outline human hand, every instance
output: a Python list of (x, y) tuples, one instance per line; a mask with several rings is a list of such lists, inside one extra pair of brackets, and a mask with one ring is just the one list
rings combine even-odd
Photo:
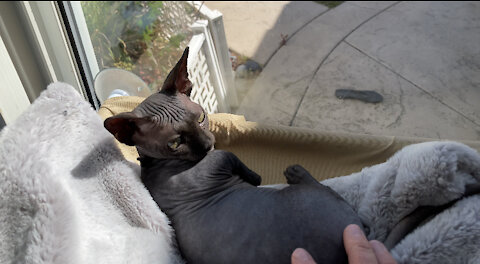
[[(368, 241), (363, 232), (357, 225), (349, 225), (344, 229), (343, 237), (345, 249), (348, 256), (348, 260), (350, 264), (396, 264), (396, 262), (382, 243), (376, 240)], [(292, 253), (291, 262), (293, 264), (317, 264), (306, 250), (298, 248)]]
[(294, 264), (316, 264), (312, 257), (305, 249), (301, 248), (296, 248), (292, 254), (291, 259), (291, 263)]
[(360, 227), (352, 224), (346, 227), (343, 234), (344, 245), (348, 256), (348, 260), (350, 264), (396, 264), (396, 262), (392, 256), (386, 248), (381, 242), (374, 240), (368, 241)]

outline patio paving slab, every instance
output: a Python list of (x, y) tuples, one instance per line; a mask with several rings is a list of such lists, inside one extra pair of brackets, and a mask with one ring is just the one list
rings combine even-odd
[(402, 2), (392, 7), (365, 24), (348, 37), (346, 41), (377, 61), (404, 77), (451, 109), (480, 126), (480, 117), (480, 3), (455, 1), (456, 2)]
[(243, 100), (236, 113), (244, 115), (248, 120), (271, 124), (290, 125), (306, 90), (321, 63), (336, 46), (358, 26), (367, 21), (396, 2), (347, 2), (328, 11), (311, 22), (288, 41), (275, 55), (264, 69)]
[[(343, 42), (337, 47), (317, 73), (309, 88), (294, 120), (293, 126), (306, 127), (320, 130), (348, 132), (353, 133), (421, 137), (443, 139), (478, 139), (480, 135), (480, 129), (472, 122), (460, 114), (447, 107), (429, 94), (416, 87), (407, 80), (375, 61), (347, 43)], [(384, 102), (374, 104), (353, 100), (343, 100), (335, 98), (335, 89), (351, 88), (357, 90), (374, 90), (384, 96)]]

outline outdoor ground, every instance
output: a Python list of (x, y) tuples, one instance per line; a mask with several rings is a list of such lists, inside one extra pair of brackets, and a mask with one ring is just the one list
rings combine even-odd
[[(228, 44), (232, 50), (257, 62), (265, 68), (255, 79), (236, 79), (242, 100), (235, 113), (245, 115), (247, 120), (265, 123), (304, 127), (327, 131), (421, 137), (445, 139), (480, 140), (480, 33), (480, 2), (345, 2), (331, 9), (316, 2), (286, 2), (205, 2), (210, 9), (216, 9), (223, 13)], [(371, 104), (356, 100), (342, 100), (334, 96), (337, 89), (374, 90), (385, 98), (381, 103)]]

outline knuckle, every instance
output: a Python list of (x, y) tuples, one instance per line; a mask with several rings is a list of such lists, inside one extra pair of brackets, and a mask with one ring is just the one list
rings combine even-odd
[(354, 250), (360, 252), (367, 252), (372, 251), (372, 249), (370, 245), (367, 241), (358, 241), (352, 245), (351, 246), (352, 250)]

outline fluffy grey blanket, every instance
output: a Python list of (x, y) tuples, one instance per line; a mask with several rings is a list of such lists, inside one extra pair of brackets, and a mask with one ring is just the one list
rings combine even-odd
[[(175, 263), (179, 260), (172, 244), (172, 231), (164, 214), (160, 211), (139, 179), (139, 167), (124, 160), (114, 143), (113, 138), (104, 128), (98, 115), (69, 85), (58, 83), (51, 85), (16, 122), (7, 126), (0, 134), (0, 263)], [(462, 144), (450, 142), (432, 142), (408, 146), (384, 163), (367, 168), (358, 173), (324, 181), (346, 199), (356, 209), (363, 221), (371, 226), (370, 237), (383, 241), (398, 221), (419, 206), (442, 204), (462, 196), (466, 184), (478, 182), (480, 175), (480, 156), (476, 151)], [(476, 263), (480, 253), (480, 196), (474, 196), (462, 200), (413, 232), (392, 250), (394, 257), (401, 263)]]
[[(427, 142), (408, 146), (404, 148), (384, 163), (364, 169), (359, 173), (323, 181), (322, 183), (334, 189), (354, 207), (363, 221), (371, 227), (369, 238), (383, 241), (392, 229), (402, 218), (410, 213), (419, 206), (442, 205), (461, 197), (464, 193), (466, 184), (472, 184), (480, 181), (480, 156), (478, 152), (460, 143), (448, 142)], [(439, 214), (410, 234), (391, 250), (395, 259), (400, 263), (480, 263), (480, 195), (474, 195), (461, 200), (448, 209)]]
[(0, 263), (149, 263), (176, 263), (176, 257), (172, 245), (172, 232), (166, 216), (161, 212), (139, 179), (139, 167), (124, 160), (109, 132), (104, 129), (102, 120), (86, 101), (70, 86), (62, 83), (51, 85), (14, 123), (7, 126), (0, 135)]

